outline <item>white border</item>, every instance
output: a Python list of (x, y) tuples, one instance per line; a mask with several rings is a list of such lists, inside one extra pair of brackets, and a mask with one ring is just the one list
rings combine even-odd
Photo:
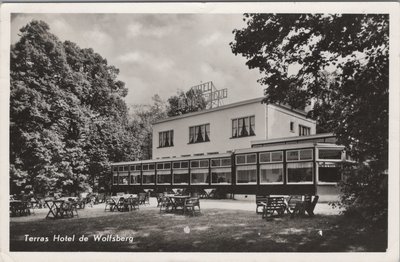
[[(111, 4), (107, 3), (75, 4), (2, 4), (1, 9), (1, 42), (0, 101), (1, 109), (0, 119), (2, 128), (0, 130), (2, 157), (0, 159), (2, 194), (0, 205), (1, 210), (8, 210), (8, 176), (9, 164), (8, 150), (9, 124), (9, 116), (8, 105), (9, 89), (5, 88), (9, 86), (10, 14), (14, 12), (27, 13), (127, 13), (210, 13), (214, 14), (223, 13), (261, 12), (272, 13), (308, 13), (313, 12), (338, 13), (390, 13), (390, 62), (389, 134), (389, 174), (394, 174), (389, 179), (389, 212), (388, 253), (337, 253), (333, 254), (311, 253), (245, 253), (164, 253), (160, 254), (150, 253), (118, 253), (118, 261), (130, 261), (134, 260), (143, 261), (165, 260), (174, 261), (195, 261), (224, 260), (232, 262), (245, 260), (250, 261), (265, 261), (265, 257), (272, 261), (282, 261), (283, 256), (285, 260), (300, 261), (308, 261), (312, 259), (322, 259), (327, 262), (340, 260), (357, 261), (399, 261), (399, 132), (399, 85), (400, 79), (399, 68), (399, 35), (400, 31), (399, 6), (398, 2), (352, 2), (342, 3), (329, 2), (318, 4), (314, 2), (300, 3), (287, 2), (283, 3), (264, 3), (255, 2), (251, 3), (169, 3)], [(13, 253), (8, 253), (9, 226), (8, 212), (1, 212), (0, 219), (2, 226), (2, 236), (0, 245), (2, 261), (44, 261), (48, 260), (59, 261), (81, 261), (91, 259), (96, 254), (92, 252), (71, 252), (37, 253), (33, 252)], [(116, 253), (103, 253), (95, 258), (97, 262), (115, 260)]]

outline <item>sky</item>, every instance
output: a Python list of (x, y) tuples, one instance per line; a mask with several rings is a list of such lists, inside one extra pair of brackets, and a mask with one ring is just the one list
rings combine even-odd
[(103, 57), (107, 59), (108, 63), (120, 69), (119, 79), (125, 82), (128, 92), (126, 103), (131, 109), (134, 105), (152, 103), (151, 97), (155, 94), (159, 94), (161, 98), (165, 100), (176, 94), (177, 90), (188, 90), (192, 86), (212, 80), (217, 89), (228, 88), (228, 98), (223, 102), (226, 104), (262, 96), (264, 87), (257, 83), (260, 75), (258, 70), (250, 70), (245, 64), (245, 58), (233, 54), (229, 45), (234, 39), (233, 30), (245, 27), (242, 14), (33, 14), (25, 13), (23, 14), (13, 14), (11, 22), (11, 39), (12, 43), (18, 42), (19, 29), (34, 19), (46, 21), (50, 28), (50, 32), (56, 35), (61, 41), (68, 40), (76, 43), (82, 48), (92, 48)]

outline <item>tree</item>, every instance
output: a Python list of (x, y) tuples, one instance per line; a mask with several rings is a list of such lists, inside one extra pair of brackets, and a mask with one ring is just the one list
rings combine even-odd
[[(361, 164), (366, 164), (372, 172), (363, 172), (378, 176), (388, 168), (388, 112), (389, 24), (388, 15), (379, 14), (244, 14), (244, 20), (247, 24), (246, 28), (233, 30), (235, 40), (230, 44), (234, 55), (242, 54), (247, 60), (246, 64), (250, 69), (258, 68), (263, 77), (257, 81), (266, 86), (264, 103), (285, 103), (295, 107), (314, 104), (309, 116), (324, 123), (323, 129), (330, 130), (337, 136), (339, 144), (345, 145), (348, 153)], [(352, 198), (363, 197), (354, 190), (355, 186), (344, 187)], [(375, 178), (371, 177), (370, 183), (377, 183)], [(388, 201), (379, 197), (379, 201)]]
[(123, 83), (117, 79), (118, 69), (107, 64), (107, 61), (91, 49), (81, 49), (75, 44), (68, 41), (63, 43), (54, 35), (49, 32), (49, 26), (41, 21), (33, 21), (20, 30), (21, 34), (18, 42), (11, 47), (10, 133), (10, 169), (11, 191), (15, 192), (27, 185), (31, 185), (36, 192), (43, 193), (60, 189), (64, 191), (75, 192), (89, 189), (93, 184), (94, 178), (98, 176), (109, 176), (110, 161), (120, 161), (133, 159), (141, 154), (135, 148), (136, 140), (128, 129), (127, 108), (123, 98), (128, 93)]
[(167, 117), (167, 106), (164, 100), (162, 100), (158, 94), (157, 94), (152, 97), (153, 103), (152, 105), (136, 105), (134, 108), (133, 120), (132, 124), (132, 132), (134, 132), (139, 139), (140, 143), (141, 152), (142, 152), (143, 159), (152, 159), (152, 124), (156, 121), (163, 119)]
[(180, 115), (192, 112), (200, 111), (205, 109), (207, 105), (206, 101), (200, 90), (189, 89), (186, 93), (182, 91), (178, 91), (177, 95), (169, 98), (168, 101), (169, 105), (167, 114), (169, 117), (174, 116)]

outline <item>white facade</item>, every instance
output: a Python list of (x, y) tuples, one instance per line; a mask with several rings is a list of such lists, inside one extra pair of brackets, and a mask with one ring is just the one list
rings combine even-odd
[[(153, 159), (172, 157), (178, 157), (192, 155), (223, 153), (237, 149), (251, 147), (251, 141), (293, 136), (299, 136), (299, 125), (309, 128), (309, 134), (312, 135), (316, 133), (316, 122), (306, 118), (304, 112), (290, 110), (278, 105), (267, 105), (261, 103), (262, 98), (259, 98), (221, 106), (217, 108), (196, 112), (174, 117), (159, 121), (153, 124)], [(233, 120), (239, 118), (254, 117), (254, 135), (232, 138), (232, 132)], [(189, 143), (189, 128), (195, 126), (204, 125), (209, 123), (209, 141), (197, 143)], [(173, 146), (164, 147), (160, 147), (159, 136), (160, 132), (164, 132), (173, 130)]]

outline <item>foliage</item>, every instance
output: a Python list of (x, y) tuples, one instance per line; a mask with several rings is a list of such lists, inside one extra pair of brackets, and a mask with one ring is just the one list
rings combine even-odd
[(387, 227), (388, 203), (387, 193), (388, 194), (387, 174), (377, 174), (375, 169), (368, 165), (361, 164), (356, 165), (352, 164), (348, 164), (343, 167), (343, 171), (345, 175), (345, 179), (339, 183), (342, 193), (340, 196), (341, 200), (339, 203), (332, 203), (333, 206), (337, 206), (344, 208), (346, 215), (359, 216), (374, 223), (369, 226), (380, 226)]
[[(345, 145), (348, 152), (359, 164), (369, 160), (370, 172), (360, 171), (358, 178), (372, 174), (378, 175), (388, 168), (388, 114), (389, 22), (388, 15), (378, 14), (245, 14), (244, 19), (248, 27), (234, 30), (235, 40), (231, 45), (233, 53), (243, 55), (247, 60), (248, 68), (258, 68), (263, 76), (258, 81), (266, 86), (264, 103), (285, 103), (297, 108), (307, 104), (313, 106), (308, 115), (323, 124), (322, 131), (330, 130), (337, 136), (339, 144)], [(365, 195), (354, 186), (344, 186), (345, 196), (355, 195), (363, 204)], [(383, 198), (376, 197), (378, 202)], [(369, 193), (382, 194), (373, 191)]]
[(182, 91), (178, 91), (177, 95), (169, 98), (168, 101), (169, 105), (167, 115), (170, 117), (185, 114), (190, 112), (194, 112), (203, 110), (207, 107), (207, 103), (200, 90), (189, 89), (186, 93)]
[(153, 103), (152, 105), (136, 105), (134, 108), (134, 112), (132, 125), (133, 131), (136, 135), (139, 141), (142, 154), (142, 159), (152, 159), (152, 123), (159, 120), (163, 119), (167, 117), (167, 107), (166, 102), (162, 100), (158, 94), (157, 94), (152, 97)]
[(71, 192), (88, 189), (95, 179), (105, 176), (110, 171), (109, 162), (132, 159), (141, 154), (135, 148), (136, 140), (128, 129), (127, 108), (123, 99), (127, 92), (123, 82), (117, 80), (118, 70), (114, 66), (108, 65), (106, 60), (91, 49), (82, 49), (72, 42), (62, 42), (54, 35), (49, 32), (49, 26), (41, 21), (33, 21), (20, 30), (21, 34), (18, 42), (11, 47), (10, 132), (10, 178), (12, 185), (12, 191), (19, 189), (24, 185), (32, 185), (35, 191), (42, 193), (59, 189)]

